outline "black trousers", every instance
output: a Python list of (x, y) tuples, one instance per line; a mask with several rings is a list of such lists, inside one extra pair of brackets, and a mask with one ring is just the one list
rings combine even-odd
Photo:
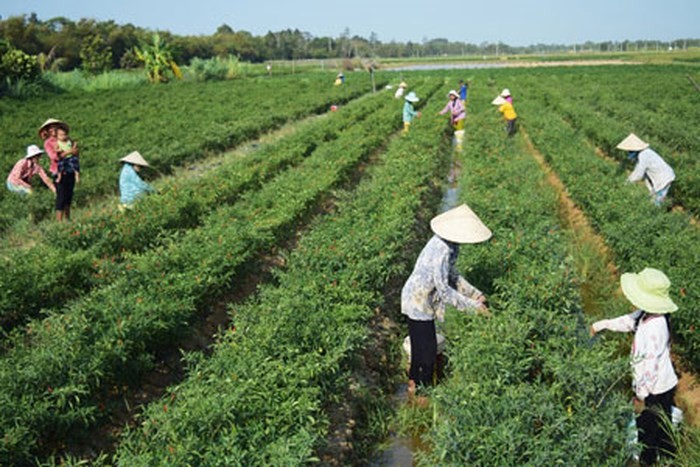
[(507, 136), (513, 136), (516, 132), (516, 122), (517, 118), (512, 120), (507, 120), (506, 123), (506, 128)]
[(671, 414), (675, 391), (676, 387), (662, 394), (647, 396), (644, 401), (645, 407), (641, 414), (638, 416), (636, 421), (639, 432), (639, 440), (644, 446), (642, 451), (640, 460), (643, 465), (652, 465), (657, 461), (659, 456), (675, 453), (675, 447), (669, 434), (671, 419)]
[(433, 384), (433, 377), (437, 353), (437, 342), (435, 324), (434, 320), (426, 321), (421, 321), (413, 320), (409, 318), (408, 321), (409, 334), (411, 346), (411, 358), (409, 374), (409, 379), (413, 380), (418, 385), (423, 385), (428, 386)]
[(75, 173), (66, 173), (61, 176), (61, 181), (56, 184), (56, 198), (55, 211), (62, 211), (71, 205), (72, 201), (75, 184)]

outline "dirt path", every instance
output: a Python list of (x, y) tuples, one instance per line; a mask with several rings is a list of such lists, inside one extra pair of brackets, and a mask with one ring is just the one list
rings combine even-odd
[[(612, 260), (613, 255), (602, 237), (595, 232), (588, 221), (584, 212), (576, 206), (569, 196), (563, 183), (545, 161), (544, 157), (534, 146), (526, 132), (520, 128), (530, 153), (540, 165), (547, 175), (547, 181), (559, 193), (560, 205), (560, 218), (564, 226), (571, 231), (576, 242), (582, 244), (587, 251), (595, 252), (597, 258), (594, 262), (606, 264), (607, 276), (597, 279), (608, 284), (617, 284), (619, 280), (619, 272)], [(679, 371), (680, 380), (676, 395), (676, 403), (684, 412), (685, 421), (695, 427), (700, 427), (700, 385), (696, 377), (685, 371)], [(584, 279), (582, 286), (582, 293), (585, 313), (597, 317), (602, 316), (603, 311), (600, 305), (609, 301), (606, 297), (611, 291), (601, 290), (594, 287), (587, 287), (588, 277), (597, 271), (588, 270), (583, 271)], [(612, 292), (614, 297), (622, 299), (618, 286)], [(681, 366), (676, 364), (678, 370)]]

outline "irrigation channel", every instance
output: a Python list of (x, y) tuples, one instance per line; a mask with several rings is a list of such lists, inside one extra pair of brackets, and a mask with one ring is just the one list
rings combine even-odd
[[(371, 467), (390, 466), (415, 466), (414, 453), (427, 449), (419, 434), (402, 435), (392, 430), (386, 442), (387, 447), (379, 452), (377, 456), (370, 463)], [(458, 205), (460, 189), (458, 182), (462, 165), (455, 156), (454, 149), (451, 154), (450, 166), (442, 196), (439, 212), (444, 212)], [(395, 408), (408, 403), (407, 383), (403, 381), (397, 385), (391, 402)]]

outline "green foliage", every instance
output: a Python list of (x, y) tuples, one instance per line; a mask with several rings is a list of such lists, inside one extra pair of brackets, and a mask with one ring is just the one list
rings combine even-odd
[(12, 83), (22, 80), (35, 80), (39, 75), (39, 69), (36, 57), (28, 54), (18, 49), (10, 48), (0, 58), (0, 80), (4, 81), (8, 81)]
[(182, 79), (182, 74), (173, 58), (173, 54), (169, 46), (162, 40), (158, 33), (152, 35), (152, 43), (143, 45), (134, 49), (134, 52), (138, 60), (143, 64), (149, 80), (152, 83), (161, 83), (168, 82), (173, 77), (177, 79)]
[(204, 59), (196, 58), (191, 61), (190, 66), (186, 69), (187, 74), (192, 76), (197, 81), (223, 80), (235, 78), (240, 74), (241, 64), (235, 56), (229, 56), (226, 58), (215, 57), (210, 59)]
[(111, 69), (112, 65), (112, 51), (103, 38), (99, 35), (94, 35), (83, 39), (79, 55), (82, 61), (81, 66), (82, 70), (89, 74), (95, 75), (103, 73)]

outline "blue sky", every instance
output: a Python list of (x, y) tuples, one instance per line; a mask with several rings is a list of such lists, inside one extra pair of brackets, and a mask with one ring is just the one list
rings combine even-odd
[(373, 31), (383, 43), (391, 40), (420, 42), (425, 39), (440, 38), (475, 43), (500, 41), (512, 45), (596, 42), (646, 39), (663, 41), (700, 37), (700, 0), (483, 0), (475, 1), (412, 0), (394, 1), (370, 0), (201, 0), (195, 1), (181, 0), (2, 0), (0, 7), (2, 18), (35, 12), (42, 21), (59, 15), (75, 20), (85, 17), (100, 20), (113, 20), (119, 24), (130, 23), (143, 28), (165, 30), (184, 35), (210, 35), (224, 22), (235, 30), (245, 30), (257, 35), (289, 28), (302, 30), (316, 36), (340, 36), (347, 27), (351, 34), (368, 37)]

